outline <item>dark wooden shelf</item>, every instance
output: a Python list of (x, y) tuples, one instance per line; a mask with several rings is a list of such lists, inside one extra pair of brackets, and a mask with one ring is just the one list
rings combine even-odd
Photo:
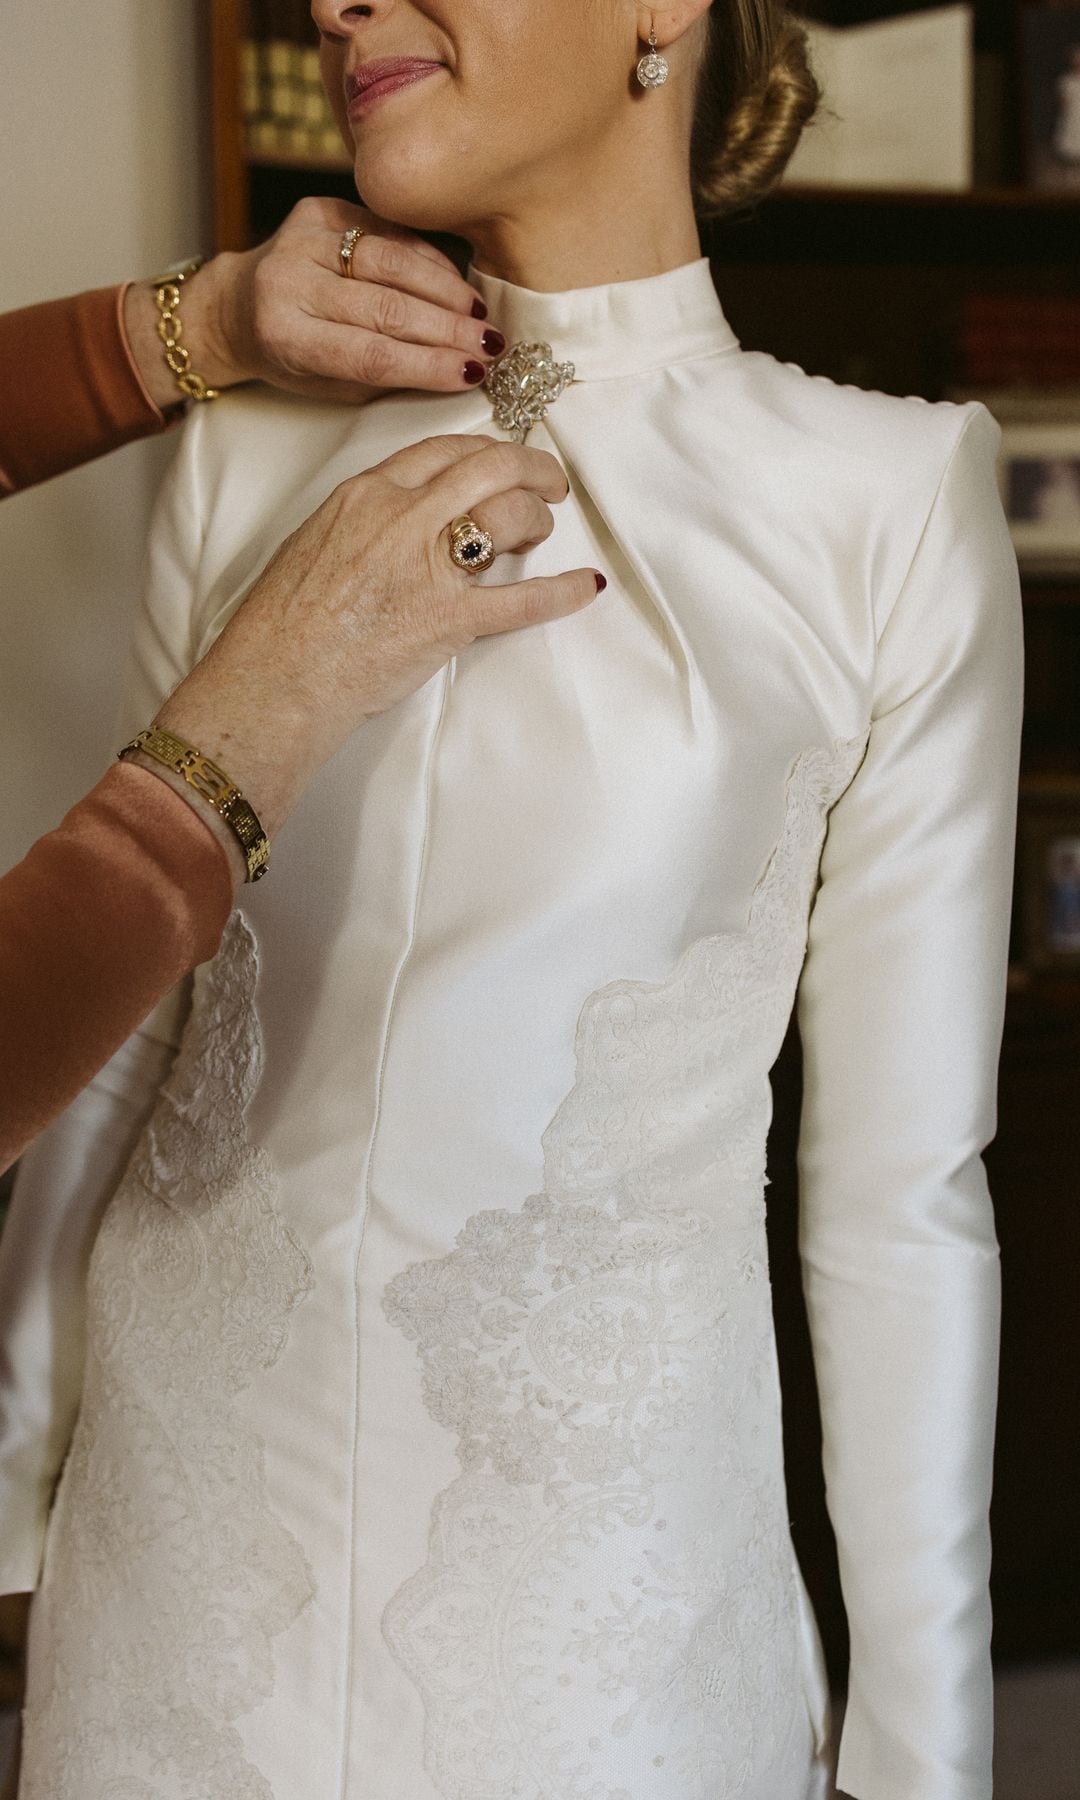
[(860, 204), (887, 207), (1002, 208), (1035, 210), (1080, 208), (1080, 186), (1075, 191), (1038, 189), (1018, 184), (974, 187), (962, 190), (926, 187), (901, 187), (889, 188), (848, 186), (826, 187), (782, 184), (771, 193), (763, 204), (840, 205)]
[[(1007, 207), (1032, 209), (1080, 209), (1080, 188), (1073, 192), (1029, 188), (1020, 185), (975, 187), (965, 190), (907, 187), (894, 188), (831, 186), (805, 186), (792, 184), (779, 186), (768, 195), (761, 205), (825, 205), (868, 204), (879, 206)], [(346, 156), (317, 155), (311, 156), (288, 152), (246, 151), (244, 158), (248, 166), (300, 170), (320, 169), (349, 172), (351, 165)]]
[(1025, 1030), (1043, 1033), (1052, 1019), (1075, 1031), (1080, 1025), (1080, 970), (1030, 970), (1022, 965), (1012, 965), (1009, 971), (1008, 983), (1010, 1031)]
[[(918, 207), (1016, 209), (1032, 211), (1080, 210), (1080, 187), (1075, 192), (1033, 189), (1019, 185), (974, 187), (966, 190), (908, 187), (893, 188), (832, 186), (805, 186), (792, 184), (779, 186), (760, 203), (761, 207), (788, 206), (871, 206), (885, 208)], [(243, 159), (250, 169), (274, 169), (302, 172), (318, 171), (349, 174), (352, 166), (345, 155), (305, 155), (291, 152), (246, 151)]]
[(352, 172), (352, 166), (344, 156), (338, 157), (323, 155), (302, 156), (291, 153), (258, 152), (245, 154), (245, 161), (249, 169), (264, 169), (288, 171), (303, 174), (314, 172), (322, 172), (349, 177)]
[(1043, 576), (1025, 570), (1022, 574), (1022, 594), (1025, 608), (1063, 607), (1080, 607), (1080, 575), (1071, 578)]

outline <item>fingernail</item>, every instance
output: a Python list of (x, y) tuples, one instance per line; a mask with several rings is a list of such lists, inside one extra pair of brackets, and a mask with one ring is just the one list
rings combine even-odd
[(488, 355), (494, 357), (502, 354), (506, 347), (506, 340), (503, 334), (496, 329), (490, 328), (484, 332), (481, 340), (483, 351)]
[(487, 373), (483, 365), (478, 362), (471, 360), (464, 365), (463, 378), (469, 385), (476, 385), (484, 381)]
[(473, 300), (472, 307), (472, 316), (478, 320), (483, 320), (487, 318), (488, 314), (488, 309), (485, 302), (478, 296)]
[(604, 591), (608, 584), (607, 579), (600, 571), (594, 571), (596, 590), (598, 594)]

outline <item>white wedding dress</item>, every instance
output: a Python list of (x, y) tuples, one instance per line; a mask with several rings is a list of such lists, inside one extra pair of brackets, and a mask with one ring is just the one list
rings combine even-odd
[[(998, 1322), (998, 1249), (979, 1151), (991, 1135), (1008, 932), (1020, 699), (1018, 577), (993, 473), (999, 431), (985, 409), (866, 394), (739, 348), (701, 261), (654, 279), (550, 296), (476, 278), (508, 340), (546, 340), (577, 375), (530, 436), (567, 467), (572, 492), (529, 570), (601, 567), (609, 590), (576, 618), (476, 644), (400, 708), (366, 725), (317, 781), (196, 983), (178, 1057), (157, 1091), (188, 997), (172, 1001), (26, 1162), (7, 1251), (6, 1452), (0, 1463), (11, 1584), (36, 1581), (21, 1800), (805, 1800), (824, 1792), (827, 1703), (820, 1647), (790, 1537), (763, 1216), (770, 1071), (798, 994), (806, 1061), (800, 1240), (853, 1657), (839, 1785), (860, 1800), (990, 1800), (988, 1521)], [(127, 723), (139, 726), (219, 630), (277, 543), (343, 478), (431, 432), (497, 433), (487, 395), (389, 397), (359, 413), (249, 390), (193, 412), (159, 508)], [(85, 1374), (69, 1453), (52, 1499), (77, 1397), (78, 1258), (103, 1209), (85, 1290)]]

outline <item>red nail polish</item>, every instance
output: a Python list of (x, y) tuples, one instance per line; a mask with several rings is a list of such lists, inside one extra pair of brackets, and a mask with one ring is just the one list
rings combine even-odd
[(488, 309), (485, 302), (478, 297), (473, 300), (472, 307), (472, 317), (478, 320), (483, 320), (487, 318), (488, 314)]
[(476, 385), (484, 381), (486, 374), (485, 368), (478, 362), (471, 360), (464, 365), (463, 378), (469, 385)]
[(600, 571), (594, 571), (596, 590), (598, 594), (604, 591), (608, 584), (607, 579)]
[(481, 342), (484, 353), (490, 356), (500, 356), (506, 347), (506, 340), (503, 334), (496, 329), (490, 328), (484, 332)]

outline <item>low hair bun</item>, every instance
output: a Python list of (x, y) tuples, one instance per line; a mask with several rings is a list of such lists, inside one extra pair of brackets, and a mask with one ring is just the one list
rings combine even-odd
[(697, 210), (701, 217), (717, 217), (743, 209), (763, 197), (778, 182), (822, 96), (811, 66), (807, 36), (801, 23), (770, 0), (715, 0), (707, 19), (708, 39), (699, 75), (697, 106), (691, 150), (691, 169)]

